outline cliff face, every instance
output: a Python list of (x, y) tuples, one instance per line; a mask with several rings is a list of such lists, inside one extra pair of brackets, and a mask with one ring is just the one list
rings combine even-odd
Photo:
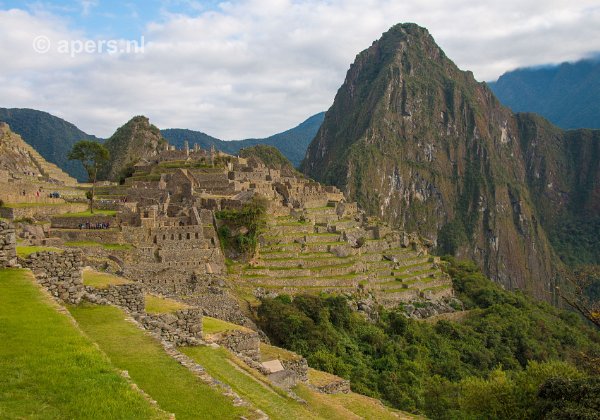
[(107, 179), (116, 181), (127, 172), (128, 167), (136, 163), (142, 158), (150, 158), (157, 155), (160, 151), (164, 150), (168, 147), (168, 143), (162, 136), (160, 130), (149, 122), (148, 118), (141, 116), (136, 116), (120, 128), (106, 141), (105, 145), (109, 151), (111, 158), (110, 163), (102, 172), (99, 176), (103, 179)]
[(307, 151), (301, 170), (315, 179), (342, 187), (351, 200), (356, 200), (368, 211), (408, 231), (415, 231), (436, 242), (442, 251), (474, 259), (488, 275), (507, 287), (524, 289), (550, 301), (555, 280), (556, 258), (541, 222), (550, 219), (542, 208), (564, 198), (562, 183), (579, 181), (559, 181), (564, 163), (559, 158), (553, 175), (558, 195), (547, 192), (534, 169), (548, 161), (544, 146), (549, 139), (559, 147), (572, 149), (569, 139), (582, 137), (578, 132), (565, 133), (540, 118), (525, 114), (516, 116), (500, 104), (486, 85), (478, 83), (470, 72), (462, 72), (445, 55), (425, 29), (413, 24), (402, 24), (392, 28), (369, 48), (358, 55), (325, 118), (323, 125)]

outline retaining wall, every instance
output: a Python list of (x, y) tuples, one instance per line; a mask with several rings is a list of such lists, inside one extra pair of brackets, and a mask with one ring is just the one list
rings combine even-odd
[(37, 280), (41, 284), (54, 296), (67, 303), (78, 304), (83, 296), (85, 291), (82, 278), (82, 253), (78, 250), (69, 250), (62, 252), (49, 252), (45, 251), (32, 254), (23, 261), (24, 266), (31, 269)]
[(17, 264), (16, 247), (16, 239), (14, 226), (9, 223), (4, 221), (0, 221), (0, 268), (15, 266)]

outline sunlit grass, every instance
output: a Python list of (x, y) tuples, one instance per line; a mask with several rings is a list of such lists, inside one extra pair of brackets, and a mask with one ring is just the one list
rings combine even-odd
[(55, 305), (35, 286), (31, 273), (25, 270), (7, 269), (0, 272), (0, 378), (0, 418), (15, 419), (35, 418), (46, 419), (99, 419), (120, 418), (143, 419), (168, 417), (150, 404), (122, 378), (105, 355), (86, 337), (76, 328), (66, 315), (58, 312)]
[(91, 286), (100, 289), (108, 288), (111, 285), (119, 285), (131, 283), (131, 281), (126, 279), (109, 273), (105, 273), (92, 270), (83, 270), (83, 281), (84, 285)]
[(189, 308), (189, 306), (185, 304), (172, 299), (160, 297), (155, 295), (149, 294), (145, 294), (145, 308), (147, 313), (152, 313), (156, 314), (165, 313), (171, 313), (180, 310)]

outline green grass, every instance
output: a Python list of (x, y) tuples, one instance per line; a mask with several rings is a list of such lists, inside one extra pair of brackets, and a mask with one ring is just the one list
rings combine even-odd
[(300, 356), (290, 351), (261, 342), (260, 345), (260, 350), (262, 361), (267, 361), (277, 359), (282, 360), (286, 360), (291, 361), (300, 359)]
[(391, 409), (384, 406), (377, 400), (354, 393), (330, 395), (318, 393), (311, 390), (304, 384), (299, 384), (294, 389), (297, 395), (304, 399), (308, 404), (313, 405), (319, 404), (323, 409), (326, 418), (335, 418), (344, 413), (346, 419), (356, 418), (384, 420), (387, 419), (404, 419), (417, 418), (406, 413)]
[(131, 281), (121, 277), (108, 273), (104, 273), (96, 271), (90, 270), (83, 270), (83, 281), (84, 285), (90, 286), (94, 287), (98, 289), (103, 289), (107, 288), (111, 285), (119, 285), (131, 283)]
[(195, 360), (205, 368), (211, 376), (228, 384), (243, 398), (262, 410), (272, 419), (302, 419), (319, 418), (318, 414), (309, 410), (313, 407), (304, 406), (287, 396), (280, 390), (271, 386), (264, 378), (241, 363), (237, 363), (232, 355), (223, 348), (215, 349), (203, 346), (201, 347), (192, 347), (184, 348), (180, 350)]
[(155, 295), (149, 294), (145, 294), (145, 308), (147, 313), (159, 314), (164, 313), (170, 313), (175, 312), (178, 310), (189, 308), (189, 306), (185, 304), (172, 299), (160, 297)]
[(94, 210), (94, 213), (92, 213), (88, 210), (86, 211), (79, 212), (73, 213), (66, 213), (56, 216), (59, 217), (80, 217), (103, 216), (108, 216), (112, 217), (116, 216), (117, 212), (118, 211), (110, 210)]
[(37, 252), (47, 251), (58, 252), (63, 252), (61, 249), (53, 247), (39, 246), (17, 246), (16, 249), (17, 255), (22, 258), (26, 258), (30, 255)]
[(86, 334), (97, 343), (117, 367), (128, 371), (131, 378), (165, 410), (175, 414), (177, 419), (233, 419), (248, 414), (248, 409), (241, 407), (234, 407), (231, 401), (218, 391), (202, 382), (188, 370), (166, 354), (158, 342), (130, 323), (125, 320), (125, 315), (120, 309), (109, 306), (80, 305), (76, 307), (70, 307), (70, 311)]
[(5, 202), (4, 207), (11, 208), (20, 208), (39, 207), (43, 207), (60, 206), (69, 205), (69, 203), (61, 202), (58, 203), (6, 203)]
[(129, 250), (133, 249), (133, 246), (129, 244), (104, 243), (88, 241), (70, 241), (64, 243), (65, 246), (76, 247), (101, 247), (107, 250)]
[(235, 330), (244, 331), (252, 331), (245, 327), (231, 323), (215, 318), (204, 316), (203, 319), (203, 334), (214, 334), (222, 332)]
[(54, 305), (35, 285), (31, 273), (25, 270), (7, 269), (0, 272), (0, 355), (0, 418), (7, 419), (41, 418), (48, 419), (76, 418), (80, 419), (137, 418), (168, 418), (152, 406), (121, 377), (105, 355), (75, 327), (66, 315), (57, 312)]

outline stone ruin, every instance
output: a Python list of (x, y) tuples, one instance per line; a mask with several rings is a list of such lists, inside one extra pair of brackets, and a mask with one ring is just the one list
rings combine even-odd
[(0, 268), (13, 267), (17, 265), (16, 240), (15, 230), (13, 225), (6, 221), (0, 220)]

